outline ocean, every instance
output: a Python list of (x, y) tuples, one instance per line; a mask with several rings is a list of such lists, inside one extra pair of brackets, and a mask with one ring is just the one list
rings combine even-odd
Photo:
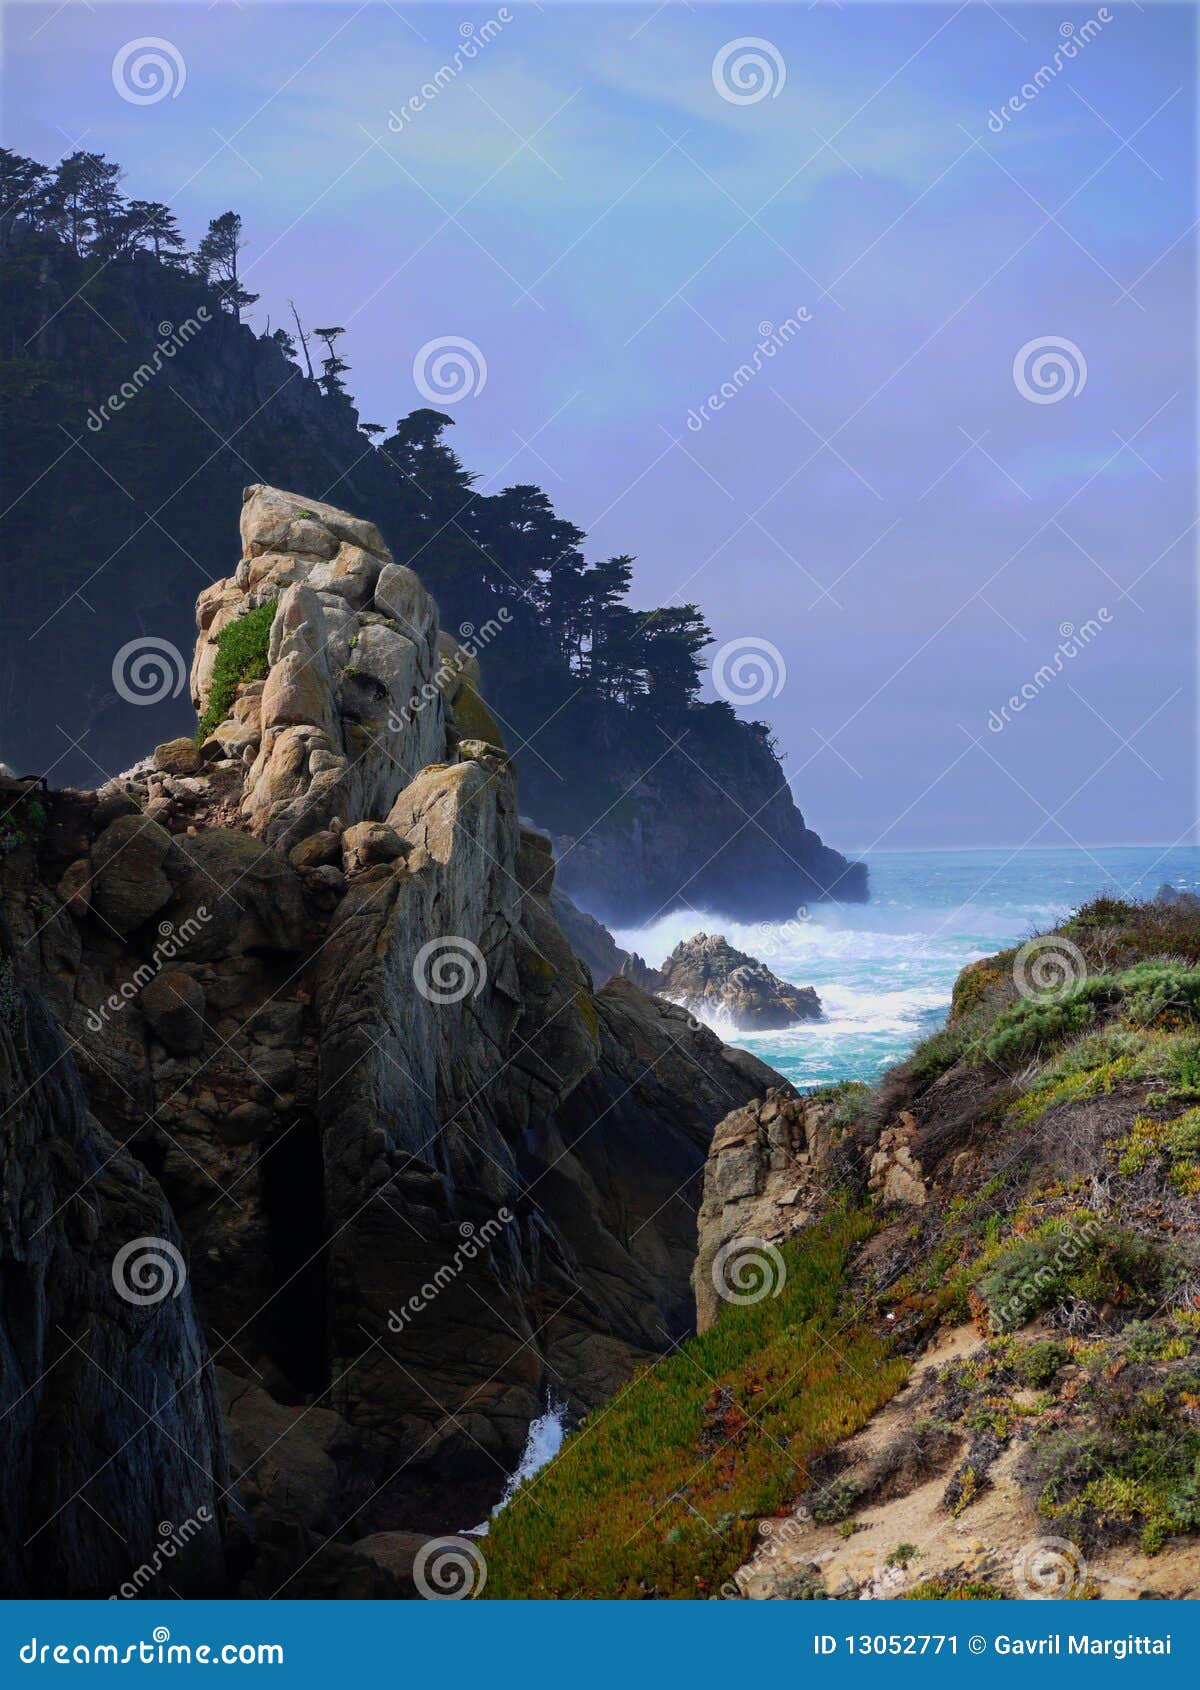
[(956, 976), (964, 964), (1048, 929), (1101, 891), (1130, 898), (1153, 897), (1164, 882), (1182, 890), (1200, 887), (1200, 847), (1144, 847), (1010, 851), (1006, 849), (884, 853), (868, 856), (872, 901), (860, 906), (815, 905), (784, 922), (741, 924), (711, 911), (678, 911), (645, 928), (616, 930), (617, 942), (658, 966), (679, 941), (701, 931), (718, 932), (792, 983), (815, 986), (824, 1007), (825, 1019), (781, 1032), (750, 1034), (713, 1023), (722, 1037), (755, 1053), (799, 1087), (808, 1088), (848, 1079), (872, 1082), (944, 1022)]

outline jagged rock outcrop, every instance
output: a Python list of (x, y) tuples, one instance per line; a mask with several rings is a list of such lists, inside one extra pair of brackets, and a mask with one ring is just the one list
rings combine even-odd
[(43, 993), (73, 1046), (91, 1110), (128, 1156), (162, 1183), (185, 1243), (197, 1309), (221, 1370), (234, 1467), (250, 1533), (240, 1588), (248, 1593), (394, 1594), (412, 1545), (390, 1541), (395, 1532), (457, 1530), (496, 1501), (549, 1390), (578, 1415), (690, 1327), (696, 1202), (712, 1124), (777, 1081), (771, 1071), (624, 978), (597, 991), (555, 919), (550, 841), (519, 825), (514, 772), (480, 696), (478, 671), (438, 629), (437, 609), (415, 576), (394, 564), (370, 523), (261, 485), (246, 492), (239, 567), (201, 595), (193, 696), (207, 721), (197, 764), (175, 743), (96, 794), (17, 785), (12, 836), (0, 854), (0, 893), (17, 937), (21, 973)]
[(211, 1595), (225, 1587), (226, 1466), (219, 1408), (206, 1350), (178, 1254), (181, 1238), (158, 1182), (89, 1115), (70, 1050), (43, 1001), (21, 985), (12, 941), (0, 920), (0, 1375), (0, 1590), (12, 1597), (105, 1597), (131, 1593)]
[(724, 1018), (735, 1030), (775, 1030), (822, 1017), (820, 1001), (814, 987), (796, 987), (773, 974), (763, 963), (729, 945), (724, 936), (699, 933), (679, 944), (655, 974), (655, 989), (697, 1014)]
[(834, 1122), (835, 1106), (828, 1097), (799, 1097), (789, 1088), (773, 1088), (758, 1100), (729, 1113), (714, 1131), (704, 1171), (703, 1192), (698, 1218), (698, 1244), (693, 1276), (698, 1331), (706, 1330), (720, 1312), (723, 1291), (734, 1289), (739, 1244), (752, 1251), (760, 1242), (773, 1246), (797, 1232), (826, 1204), (833, 1187), (833, 1155), (839, 1134)]

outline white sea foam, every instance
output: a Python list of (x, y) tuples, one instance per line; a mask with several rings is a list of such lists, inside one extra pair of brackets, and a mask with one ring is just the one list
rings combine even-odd
[(561, 1447), (566, 1433), (566, 1405), (556, 1402), (552, 1395), (548, 1398), (546, 1410), (530, 1424), (520, 1460), (507, 1480), (503, 1494), (492, 1510), (488, 1519), (469, 1530), (468, 1535), (483, 1536), (488, 1534), (491, 1522), (512, 1499), (520, 1485), (530, 1479), (556, 1455)]
[(708, 910), (680, 910), (639, 929), (617, 931), (617, 942), (657, 967), (680, 941), (700, 931), (720, 933), (791, 983), (816, 987), (825, 1011), (824, 1020), (773, 1033), (734, 1033), (727, 1023), (713, 1022), (720, 1037), (748, 1048), (800, 1086), (815, 1086), (851, 1077), (871, 1081), (941, 1023), (950, 1002), (954, 979), (965, 964), (1056, 926), (1077, 906), (1104, 891), (1120, 897), (1152, 897), (1162, 882), (1191, 887), (1200, 883), (1200, 849), (1151, 847), (887, 853), (869, 860), (871, 900), (867, 905), (816, 905), (778, 921), (745, 923)]

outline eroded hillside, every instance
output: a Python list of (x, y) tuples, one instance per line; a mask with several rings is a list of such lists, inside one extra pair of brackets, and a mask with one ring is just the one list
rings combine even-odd
[(501, 1518), (493, 1535), (491, 1594), (648, 1597), (1065, 1596), (1197, 1595), (1200, 1512), (1200, 913), (1195, 900), (1135, 905), (1100, 897), (1057, 931), (968, 968), (958, 979), (949, 1023), (873, 1090), (851, 1086), (800, 1100), (782, 1092), (733, 1113), (717, 1128), (706, 1171), (696, 1283), (702, 1334), (644, 1373), (584, 1425)]

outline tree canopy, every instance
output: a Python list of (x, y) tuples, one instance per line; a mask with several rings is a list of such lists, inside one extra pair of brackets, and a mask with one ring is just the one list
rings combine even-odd
[[(628, 604), (635, 558), (625, 554), (589, 562), (584, 553), (585, 533), (556, 512), (546, 492), (530, 483), (483, 493), (445, 438), (453, 418), (430, 407), (401, 416), (390, 433), (377, 424), (361, 424), (367, 450), (382, 459), (395, 494), (389, 536), (403, 559), (432, 579), (447, 614), (485, 620), (493, 608), (507, 607), (523, 672), (544, 678), (543, 692), (582, 694), (662, 723), (677, 717), (697, 702), (710, 632), (698, 606), (689, 603), (639, 611)], [(138, 261), (192, 276), (215, 293), (222, 308), (237, 319), (259, 298), (244, 287), (240, 259), (244, 246), (241, 215), (231, 209), (212, 219), (194, 251), (189, 251), (175, 215), (167, 203), (123, 197), (121, 168), (98, 153), (75, 151), (51, 168), (0, 148), (0, 254), (22, 241), (48, 244), (90, 265)], [(277, 328), (261, 336), (294, 362), (299, 339), (306, 374), (330, 405), (351, 406), (344, 378), (350, 368), (337, 346), (346, 329), (336, 324), (310, 331), (326, 347), (319, 374), (313, 371), (306, 333), (293, 304), (297, 337)]]

